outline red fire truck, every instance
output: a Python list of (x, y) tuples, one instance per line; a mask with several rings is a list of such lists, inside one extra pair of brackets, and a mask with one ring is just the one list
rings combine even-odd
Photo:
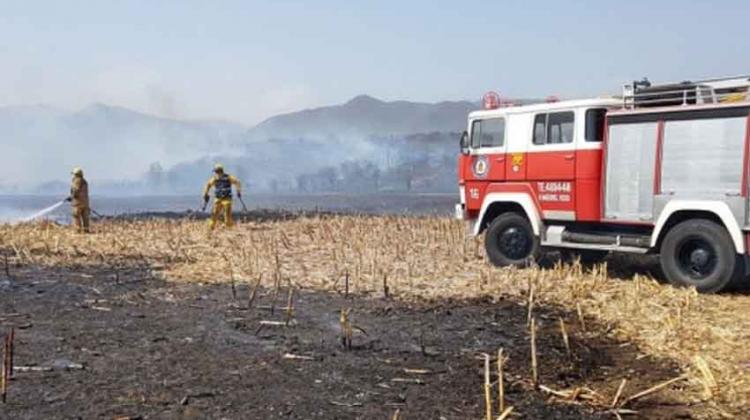
[(462, 137), (459, 164), (460, 203), (456, 208), (457, 217), (469, 222), (473, 235), (484, 233), (487, 258), (496, 266), (525, 266), (544, 249), (555, 249), (580, 255), (581, 260), (594, 261), (612, 252), (658, 254), (665, 277), (675, 285), (694, 286), (701, 292), (717, 292), (742, 283), (750, 274), (750, 216), (748, 175), (750, 154), (750, 77), (733, 77), (653, 86), (646, 80), (625, 85), (622, 97), (559, 101), (553, 98), (545, 103), (518, 106), (500, 100), (497, 95), (485, 96), (485, 109), (469, 114), (467, 130)]

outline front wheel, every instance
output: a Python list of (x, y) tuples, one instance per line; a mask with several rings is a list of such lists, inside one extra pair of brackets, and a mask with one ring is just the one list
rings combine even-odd
[(663, 272), (671, 283), (680, 286), (692, 286), (702, 293), (715, 293), (727, 289), (741, 280), (743, 269), (742, 259), (737, 255), (731, 238), (724, 227), (711, 221), (698, 219), (685, 221), (672, 228), (667, 234), (662, 243), (660, 251), (660, 261)]
[(488, 257), (492, 264), (499, 267), (508, 266), (525, 267), (536, 257), (539, 246), (538, 238), (534, 234), (529, 221), (524, 217), (515, 213), (505, 213), (494, 219), (487, 230), (485, 238), (485, 246)]

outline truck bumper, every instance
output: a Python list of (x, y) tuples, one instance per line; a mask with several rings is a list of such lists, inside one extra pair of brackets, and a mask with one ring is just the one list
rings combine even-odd
[(466, 220), (466, 212), (464, 204), (458, 203), (456, 205), (455, 203), (454, 213), (454, 217), (459, 220)]
[(454, 212), (454, 217), (459, 220), (466, 222), (467, 235), (472, 236), (476, 235), (475, 229), (478, 222), (477, 218), (472, 218), (466, 210), (464, 204), (459, 203), (455, 205)]

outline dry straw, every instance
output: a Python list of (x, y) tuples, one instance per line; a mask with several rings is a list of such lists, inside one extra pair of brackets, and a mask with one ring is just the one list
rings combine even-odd
[[(335, 217), (310, 217), (262, 223), (241, 223), (233, 229), (209, 236), (204, 223), (186, 220), (119, 221), (97, 224), (93, 235), (75, 235), (70, 229), (50, 224), (0, 226), (3, 274), (17, 276), (26, 266), (73, 267), (97, 266), (110, 270), (112, 280), (125, 282), (135, 275), (131, 267), (147, 268), (154, 275), (174, 282), (236, 282), (253, 288), (255, 283), (277, 295), (282, 281), (293, 280), (298, 292), (312, 289), (338, 292), (345, 272), (349, 280), (349, 292), (378, 297), (385, 295), (399, 300), (492, 297), (506, 297), (536, 308), (552, 305), (567, 309), (578, 322), (580, 331), (593, 335), (603, 330), (596, 325), (607, 325), (615, 338), (635, 344), (643, 354), (671, 359), (685, 368), (688, 384), (676, 398), (706, 408), (708, 417), (728, 412), (739, 414), (750, 408), (750, 316), (750, 298), (745, 295), (698, 295), (694, 290), (671, 288), (637, 272), (643, 267), (625, 258), (588, 270), (577, 263), (548, 269), (532, 268), (523, 270), (491, 268), (483, 258), (481, 239), (467, 237), (464, 223), (443, 218), (339, 216)], [(611, 389), (616, 389), (621, 379), (615, 379)], [(624, 274), (614, 275), (612, 268)]]

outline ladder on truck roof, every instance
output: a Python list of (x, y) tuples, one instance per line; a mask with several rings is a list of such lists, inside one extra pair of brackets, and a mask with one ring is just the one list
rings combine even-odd
[(750, 75), (746, 76), (736, 76), (654, 85), (646, 78), (623, 86), (623, 104), (625, 109), (633, 109), (651, 107), (682, 106), (750, 101)]

